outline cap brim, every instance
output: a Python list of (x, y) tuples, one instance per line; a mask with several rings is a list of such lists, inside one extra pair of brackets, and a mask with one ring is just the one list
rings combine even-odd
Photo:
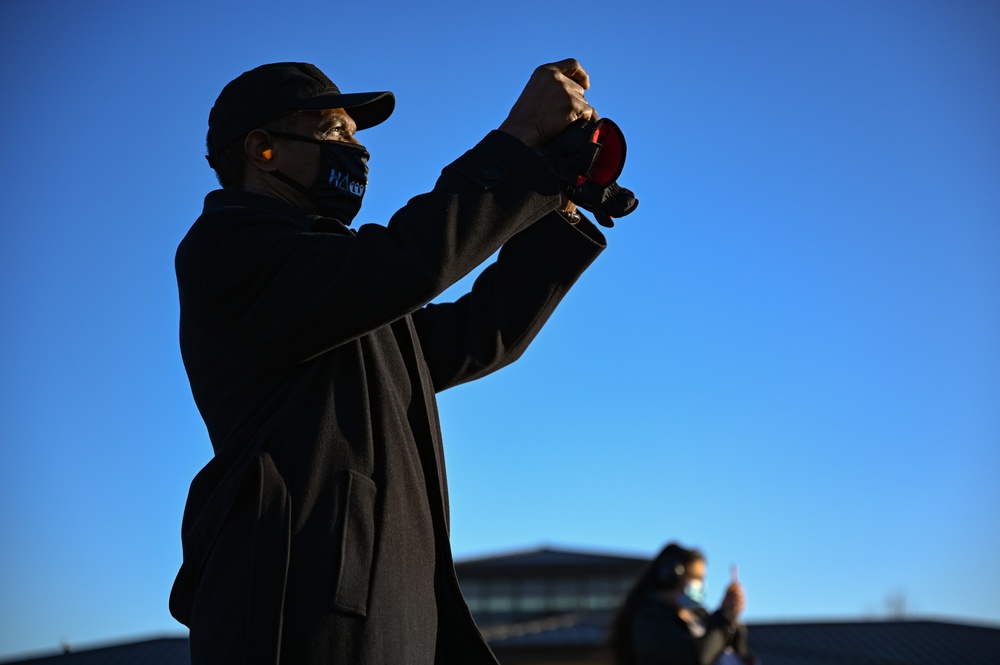
[(355, 122), (359, 131), (380, 124), (391, 116), (395, 106), (395, 99), (392, 92), (385, 91), (381, 92), (354, 93), (322, 95), (309, 99), (307, 104), (299, 110), (316, 110), (332, 108), (343, 108)]

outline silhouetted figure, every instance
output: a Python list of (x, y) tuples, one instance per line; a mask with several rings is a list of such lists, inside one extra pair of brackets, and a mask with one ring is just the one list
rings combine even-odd
[(612, 625), (610, 644), (618, 665), (741, 665), (754, 663), (746, 643), (746, 628), (737, 620), (745, 605), (743, 586), (733, 578), (718, 610), (711, 614), (704, 606), (706, 559), (700, 551), (672, 543), (664, 548), (629, 592)]
[[(207, 195), (203, 212), (180, 244), (175, 258), (180, 300), (180, 345), (194, 398), (205, 422), (216, 455), (192, 481), (182, 527), (184, 561), (171, 593), (170, 612), (190, 628), (192, 665), (283, 665), (496, 663), (476, 626), (457, 583), (449, 540), (447, 484), (435, 393), (497, 370), (519, 357), (577, 278), (605, 247), (604, 235), (565, 197), (566, 187), (536, 150), (576, 120), (596, 117), (583, 95), (590, 82), (579, 62), (568, 60), (537, 68), (503, 124), (444, 170), (432, 191), (412, 198), (387, 224), (350, 227), (366, 191), (369, 155), (355, 133), (385, 121), (395, 108), (391, 92), (343, 94), (318, 68), (304, 63), (272, 63), (247, 72), (225, 86), (209, 116), (208, 157), (223, 188)], [(468, 294), (451, 304), (427, 303), (499, 251), (497, 261), (485, 269)], [(423, 128), (433, 136), (447, 128), (433, 122), (435, 108), (421, 109), (432, 121)], [(462, 90), (455, 90), (439, 103), (461, 103)]]

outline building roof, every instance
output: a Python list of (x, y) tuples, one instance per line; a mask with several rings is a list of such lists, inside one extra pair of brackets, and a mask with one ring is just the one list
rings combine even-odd
[(879, 621), (829, 623), (749, 624), (749, 641), (755, 653), (768, 665), (800, 665), (849, 663), (853, 665), (994, 665), (1000, 661), (1000, 628), (960, 624), (928, 620), (893, 620)]
[(464, 560), (456, 562), (456, 569), (460, 576), (464, 574), (494, 573), (499, 571), (510, 572), (525, 572), (536, 569), (548, 572), (555, 570), (563, 571), (576, 568), (585, 569), (596, 567), (642, 567), (649, 563), (649, 557), (630, 556), (605, 553), (592, 553), (543, 547), (536, 549), (509, 553), (482, 558)]
[(501, 624), (482, 629), (482, 633), (493, 649), (532, 647), (568, 647), (601, 645), (605, 640), (610, 615), (604, 616), (589, 614), (569, 614), (513, 624)]
[(1, 661), (1, 665), (101, 665), (190, 665), (189, 638), (185, 637), (164, 637), (79, 651)]
[[(755, 655), (766, 665), (996, 665), (1000, 651), (1000, 627), (977, 626), (929, 620), (748, 624), (750, 646)], [(596, 650), (606, 643), (609, 615), (568, 614), (529, 622), (492, 626), (484, 630), (484, 635), (498, 654), (508, 650), (532, 649), (536, 651), (570, 649), (588, 646)]]
[[(1000, 628), (926, 620), (895, 620), (888, 621), (748, 624), (751, 647), (762, 663), (769, 665), (994, 665), (1000, 652)], [(530, 649), (535, 651), (597, 649), (604, 644), (609, 615), (570, 614), (528, 622), (488, 627), (483, 633), (500, 656), (505, 652)], [(152, 639), (77, 652), (3, 661), (4, 665), (190, 665), (187, 637)]]

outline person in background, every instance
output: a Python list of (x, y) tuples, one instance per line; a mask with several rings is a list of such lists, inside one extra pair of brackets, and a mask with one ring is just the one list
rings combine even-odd
[(711, 614), (705, 607), (705, 588), (706, 558), (700, 550), (687, 548), (671, 542), (658, 555), (630, 591), (612, 624), (610, 644), (617, 665), (751, 665), (756, 662), (748, 649), (746, 627), (738, 621), (745, 605), (744, 591), (740, 582), (734, 578), (729, 585), (719, 608)]

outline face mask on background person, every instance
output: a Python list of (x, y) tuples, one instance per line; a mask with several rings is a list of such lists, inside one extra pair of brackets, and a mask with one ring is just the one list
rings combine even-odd
[(273, 172), (274, 176), (306, 195), (323, 216), (332, 217), (348, 226), (360, 210), (368, 181), (368, 160), (370, 156), (366, 149), (358, 144), (339, 141), (317, 139), (309, 137), (272, 131), (271, 136), (314, 143), (320, 146), (319, 169), (316, 179), (308, 188), (279, 172)]
[(683, 593), (679, 598), (681, 605), (690, 609), (703, 608), (706, 595), (705, 587), (703, 582), (699, 580), (690, 580), (685, 586)]

